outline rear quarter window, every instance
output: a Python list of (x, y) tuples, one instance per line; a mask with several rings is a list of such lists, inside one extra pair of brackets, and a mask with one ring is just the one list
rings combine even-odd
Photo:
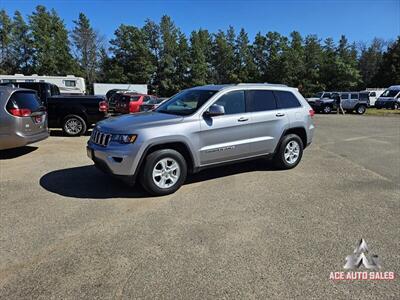
[(40, 109), (40, 102), (38, 98), (37, 97), (36, 93), (32, 92), (27, 92), (17, 91), (12, 94), (7, 103), (7, 107), (8, 109), (13, 108), (25, 109), (29, 109), (32, 111), (36, 111)]
[(274, 91), (275, 94), (277, 99), (278, 108), (292, 108), (301, 107), (301, 105), (299, 101), (295, 95), (291, 92), (285, 91)]

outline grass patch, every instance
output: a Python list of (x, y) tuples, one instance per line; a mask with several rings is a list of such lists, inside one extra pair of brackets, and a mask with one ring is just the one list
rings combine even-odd
[(384, 109), (368, 108), (366, 111), (365, 115), (378, 116), (400, 116), (400, 110), (398, 109), (399, 110)]

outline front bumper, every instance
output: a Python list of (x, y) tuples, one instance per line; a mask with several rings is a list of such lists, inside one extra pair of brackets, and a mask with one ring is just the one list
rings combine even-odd
[(126, 145), (114, 143), (110, 143), (107, 147), (101, 146), (89, 141), (87, 145), (87, 155), (95, 164), (101, 170), (114, 175), (125, 176), (132, 176), (136, 174), (136, 170), (139, 163), (141, 153), (140, 152), (140, 144), (135, 142), (135, 143)]

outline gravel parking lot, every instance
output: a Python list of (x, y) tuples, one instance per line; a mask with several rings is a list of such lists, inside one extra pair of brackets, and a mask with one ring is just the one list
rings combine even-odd
[(314, 143), (304, 154), (303, 160), (297, 168), (287, 171), (274, 171), (268, 162), (261, 160), (204, 171), (189, 178), (188, 182), (175, 194), (158, 198), (149, 197), (139, 188), (130, 188), (95, 169), (86, 155), (85, 143), (89, 137), (69, 138), (55, 134), (45, 141), (19, 150), (1, 152), (0, 169), (0, 299), (29, 298), (68, 298), (72, 299), (95, 298), (121, 299), (144, 298), (186, 299), (235, 298), (299, 298), (303, 299), (400, 298), (400, 280), (382, 281), (335, 282), (328, 279), (331, 271), (342, 271), (346, 256), (352, 253), (358, 240), (363, 237), (368, 244), (370, 252), (382, 258), (383, 271), (395, 271), (397, 278), (400, 272), (400, 117), (389, 117), (319, 115), (315, 117), (317, 128)]

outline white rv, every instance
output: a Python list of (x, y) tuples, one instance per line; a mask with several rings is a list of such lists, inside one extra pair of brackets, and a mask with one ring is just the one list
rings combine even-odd
[(94, 90), (94, 95), (97, 95), (102, 96), (106, 95), (108, 91), (113, 90), (123, 90), (136, 92), (142, 94), (146, 94), (148, 93), (148, 89), (147, 84), (123, 84), (103, 83), (95, 83), (93, 84)]
[(60, 76), (40, 76), (36, 74), (30, 75), (17, 74), (13, 75), (0, 75), (0, 83), (19, 82), (46, 82), (51, 83), (57, 85), (59, 89), (61, 94), (76, 94), (81, 95), (86, 93), (86, 88), (84, 79), (81, 77), (75, 77), (74, 75)]

